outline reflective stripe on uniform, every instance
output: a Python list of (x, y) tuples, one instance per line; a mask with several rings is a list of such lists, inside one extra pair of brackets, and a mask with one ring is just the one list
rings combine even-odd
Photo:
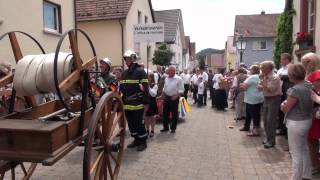
[(141, 78), (140, 83), (148, 83), (148, 79), (142, 79)]
[(138, 105), (124, 105), (124, 109), (127, 110), (140, 110), (144, 108), (144, 105), (142, 104)]
[(139, 138), (143, 138), (148, 136), (148, 134), (146, 133), (142, 135), (138, 135)]
[(121, 79), (120, 84), (139, 84), (139, 80), (122, 80)]

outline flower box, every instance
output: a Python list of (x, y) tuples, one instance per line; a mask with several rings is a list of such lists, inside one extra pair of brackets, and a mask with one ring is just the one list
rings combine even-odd
[(300, 45), (299, 46), (299, 49), (305, 49), (311, 46), (313, 46), (313, 38), (311, 34), (307, 32), (300, 32), (296, 33), (296, 44)]

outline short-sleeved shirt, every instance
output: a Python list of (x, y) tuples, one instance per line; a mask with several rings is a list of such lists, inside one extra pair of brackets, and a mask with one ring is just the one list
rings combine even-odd
[(311, 99), (311, 94), (312, 86), (309, 82), (305, 81), (305, 82), (298, 84), (297, 84), (292, 87), (288, 89), (287, 94), (289, 96), (291, 96), (297, 99), (296, 103), (289, 112), (287, 112), (286, 118), (292, 120), (296, 121), (309, 120), (312, 118), (312, 112), (313, 102)]
[(204, 93), (204, 82), (200, 82), (198, 86), (198, 93), (199, 95), (203, 95)]
[(208, 74), (205, 72), (204, 72), (201, 74), (199, 75), (203, 78), (202, 82), (208, 82)]
[(222, 80), (220, 79), (224, 76), (221, 74), (215, 74), (213, 78), (213, 84), (214, 82), (213, 87), (215, 89), (220, 89), (219, 82)]
[(174, 77), (167, 77), (165, 80), (164, 88), (163, 89), (164, 94), (168, 96), (176, 96), (183, 93), (184, 91), (184, 85), (180, 76), (176, 75), (172, 76)]
[(246, 91), (245, 90), (244, 102), (250, 104), (258, 104), (263, 102), (264, 101), (264, 97), (262, 92), (257, 89), (257, 87), (260, 82), (259, 75), (251, 75), (243, 82), (248, 85), (248, 87)]

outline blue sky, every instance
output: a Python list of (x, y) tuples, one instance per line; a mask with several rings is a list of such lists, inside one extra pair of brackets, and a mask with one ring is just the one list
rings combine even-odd
[(191, 41), (196, 42), (196, 46), (197, 52), (205, 48), (210, 48), (223, 49), (228, 35), (232, 37), (234, 29), (234, 23), (235, 15), (258, 14), (263, 10), (268, 14), (271, 13), (280, 13), (284, 10), (285, 0), (152, 0), (153, 7), (155, 10), (178, 9), (182, 10), (183, 19), (185, 31), (185, 34), (191, 36)]

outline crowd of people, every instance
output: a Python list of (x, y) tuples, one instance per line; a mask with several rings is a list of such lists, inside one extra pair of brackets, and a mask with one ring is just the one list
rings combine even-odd
[[(243, 126), (240, 130), (253, 137), (264, 135), (263, 147), (267, 149), (272, 148), (276, 145), (276, 135), (283, 135), (287, 137), (293, 164), (293, 180), (311, 179), (313, 173), (320, 173), (320, 157), (319, 150), (320, 128), (320, 56), (314, 53), (308, 53), (301, 58), (301, 63), (293, 64), (291, 55), (287, 53), (281, 54), (281, 68), (276, 70), (273, 61), (265, 61), (261, 63), (252, 65), (248, 68), (242, 62), (238, 69), (227, 72), (223, 69), (219, 69), (214, 74), (212, 70), (206, 71), (205, 67), (194, 69), (191, 73), (186, 70), (180, 73), (176, 71), (176, 66), (170, 66), (166, 68), (158, 66), (157, 71), (147, 72), (142, 65), (138, 63), (138, 58), (134, 51), (129, 50), (124, 53), (123, 59), (127, 67), (126, 69), (118, 68), (112, 69), (111, 59), (105, 58), (99, 61), (101, 73), (98, 78), (92, 78), (91, 82), (95, 95), (101, 97), (106, 91), (112, 91), (120, 94), (123, 100), (125, 113), (130, 133), (134, 140), (126, 147), (144, 151), (147, 147), (147, 138), (154, 138), (156, 120), (161, 114), (163, 126), (160, 132), (166, 132), (175, 133), (179, 116), (178, 112), (180, 96), (191, 102), (189, 95), (193, 100), (193, 104), (200, 108), (207, 105), (207, 94), (208, 90), (211, 101), (211, 107), (219, 111), (226, 111), (226, 108), (234, 109), (236, 121), (244, 120)], [(0, 76), (4, 76), (8, 67), (3, 65)]]
[(208, 73), (203, 69), (195, 69), (190, 75), (186, 71), (181, 74), (184, 84), (185, 90), (184, 95), (187, 97), (189, 86), (195, 104), (199, 107), (206, 106), (206, 93), (208, 89), (212, 103), (212, 108), (221, 111), (225, 111), (227, 107), (234, 110), (235, 114), (234, 121), (244, 120), (243, 126), (240, 131), (246, 132), (248, 136), (255, 137), (264, 135), (263, 147), (266, 149), (273, 148), (276, 144), (276, 136), (280, 135), (284, 136), (288, 139), (289, 149), (292, 158), (293, 168), (292, 180), (311, 179), (312, 174), (320, 173), (320, 157), (319, 150), (320, 128), (320, 56), (314, 53), (308, 53), (301, 58), (301, 63), (293, 64), (291, 55), (287, 53), (282, 53), (280, 63), (281, 67), (277, 70), (273, 61), (265, 61), (261, 63), (252, 65), (248, 69), (245, 64), (241, 63), (238, 69), (227, 72), (223, 69), (219, 69), (214, 74), (210, 69)]
[(147, 138), (154, 138), (156, 120), (159, 119), (160, 115), (162, 116), (163, 129), (159, 131), (163, 133), (170, 130), (170, 133), (175, 133), (179, 116), (178, 110), (180, 97), (184, 96), (185, 90), (189, 87), (184, 86), (183, 79), (177, 75), (175, 66), (170, 66), (165, 69), (159, 65), (157, 71), (153, 72), (146, 70), (143, 64), (138, 63), (138, 58), (135, 52), (131, 50), (127, 50), (124, 54), (123, 59), (127, 67), (125, 70), (121, 68), (114, 68), (112, 71), (112, 64), (109, 58), (102, 59), (99, 61), (101, 73), (98, 78), (92, 78), (92, 86), (95, 87), (94, 91), (96, 95), (101, 97), (105, 92), (111, 91), (119, 93), (123, 98), (125, 114), (130, 133), (134, 140), (128, 144), (127, 148), (136, 148), (138, 152), (147, 149)]

